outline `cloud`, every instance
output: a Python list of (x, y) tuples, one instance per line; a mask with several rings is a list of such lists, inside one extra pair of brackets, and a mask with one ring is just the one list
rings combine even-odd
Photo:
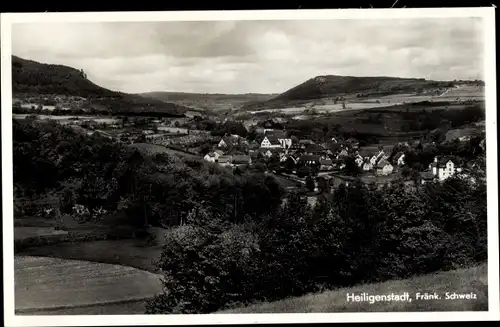
[(172, 91), (219, 93), (245, 93), (249, 92), (278, 93), (316, 76), (329, 74), (359, 76), (376, 76), (422, 77), (444, 80), (459, 78), (468, 79), (481, 78), (483, 74), (483, 26), (481, 20), (469, 18), (395, 20), (391, 19), (335, 20), (159, 22), (111, 23), (44, 23), (20, 24), (13, 26), (12, 46), (13, 54), (29, 59), (52, 64), (62, 64), (85, 70), (89, 78), (98, 84), (111, 89), (127, 92)]

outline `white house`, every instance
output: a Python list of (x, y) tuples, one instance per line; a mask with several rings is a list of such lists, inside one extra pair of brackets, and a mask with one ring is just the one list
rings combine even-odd
[(370, 159), (370, 161), (374, 166), (381, 160), (386, 160), (388, 158), (385, 154), (383, 149), (381, 149), (377, 155), (373, 155)]
[(436, 156), (433, 163), (430, 164), (429, 168), (431, 169), (433, 176), (437, 177), (439, 181), (443, 181), (452, 176), (457, 172), (461, 172), (462, 169), (456, 166), (452, 159), (446, 158), (439, 158)]
[(210, 152), (204, 156), (204, 160), (205, 160), (209, 162), (217, 162), (220, 155), (219, 153), (214, 151), (215, 152)]
[(222, 138), (218, 144), (218, 147), (221, 148), (226, 147), (228, 146), (225, 140), (223, 139)]
[(237, 138), (231, 137), (229, 137), (225, 136), (227, 137), (223, 137), (218, 144), (218, 147), (221, 148), (225, 148), (230, 147), (236, 145), (238, 141)]
[(282, 144), (281, 144), (276, 136), (272, 134), (269, 134), (265, 136), (261, 143), (261, 148), (282, 148)]
[(216, 158), (214, 153), (213, 152), (209, 152), (211, 153), (207, 153), (204, 157), (204, 161), (205, 160), (209, 162), (216, 162)]
[(373, 169), (373, 165), (370, 160), (366, 160), (363, 164), (362, 169), (365, 171), (369, 171)]
[(359, 153), (356, 155), (355, 162), (356, 163), (358, 167), (362, 167), (363, 165), (364, 160), (362, 156)]
[(382, 159), (377, 163), (376, 168), (376, 173), (379, 175), (388, 175), (392, 173), (393, 171), (393, 167), (386, 159)]
[(348, 156), (348, 152), (346, 148), (344, 148), (337, 154), (336, 158), (337, 160), (343, 158), (341, 157), (345, 157)]
[(404, 163), (405, 154), (403, 152), (399, 152), (394, 156), (393, 163), (394, 163), (399, 166), (404, 166), (405, 162)]
[(266, 148), (274, 148), (279, 146), (280, 147), (284, 149), (288, 149), (292, 144), (292, 139), (286, 136), (286, 133), (282, 131), (273, 131), (265, 130), (265, 136), (261, 144), (261, 147)]

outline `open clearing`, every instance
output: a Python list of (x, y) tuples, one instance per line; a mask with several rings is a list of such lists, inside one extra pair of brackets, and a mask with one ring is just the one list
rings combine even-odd
[[(402, 280), (396, 280), (379, 283), (362, 285), (292, 298), (274, 302), (267, 302), (246, 307), (222, 311), (218, 313), (310, 313), (357, 312), (426, 311), (487, 311), (487, 263), (476, 267), (436, 273)], [(413, 299), (412, 302), (376, 302), (372, 305), (368, 302), (347, 302), (346, 297), (348, 293), (360, 294), (364, 292), (372, 295), (395, 294), (402, 294), (407, 291)], [(473, 300), (460, 299), (456, 300), (445, 300), (445, 292), (468, 293), (473, 292), (477, 294), (477, 299)], [(427, 292), (431, 294), (435, 292), (443, 298), (436, 300), (416, 300), (415, 296), (417, 292), (423, 293)]]
[(88, 314), (96, 314), (112, 312), (116, 314), (144, 314), (143, 305), (144, 301), (161, 292), (161, 285), (160, 276), (131, 267), (90, 262), (50, 258), (23, 256), (15, 256), (15, 302), (16, 314)]
[(195, 155), (169, 148), (162, 145), (160, 145), (149, 143), (134, 143), (130, 145), (129, 146), (137, 149), (145, 154), (150, 155), (154, 155), (158, 153), (166, 153), (172, 155), (176, 155), (189, 158), (192, 159), (200, 159), (201, 157)]

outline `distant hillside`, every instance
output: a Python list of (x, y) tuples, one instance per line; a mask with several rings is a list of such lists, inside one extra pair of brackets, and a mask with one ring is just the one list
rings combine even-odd
[(257, 94), (253, 93), (243, 94), (217, 94), (195, 93), (173, 92), (149, 92), (140, 94), (141, 96), (163, 101), (168, 102), (203, 110), (204, 111), (211, 111), (215, 112), (238, 109), (243, 106), (270, 100), (278, 94)]
[(83, 98), (82, 106), (89, 108), (116, 113), (124, 113), (128, 112), (139, 113), (159, 113), (177, 115), (181, 115), (189, 109), (179, 104), (168, 103), (154, 99), (142, 97), (143, 96), (112, 91), (99, 86), (88, 80), (84, 72), (67, 66), (46, 64), (20, 58), (16, 56), (12, 56), (12, 79), (13, 97), (23, 99), (39, 96), (51, 96), (64, 99), (61, 101), (67, 101), (68, 97), (78, 97)]
[(328, 98), (366, 98), (409, 93), (416, 94), (423, 93), (430, 90), (435, 90), (452, 87), (454, 82), (438, 81), (432, 81), (423, 79), (409, 78), (381, 77), (360, 77), (328, 75), (326, 76), (318, 76), (292, 88), (285, 92), (267, 101), (247, 105), (242, 109), (250, 109), (257, 110), (272, 107), (278, 108), (284, 105), (290, 105)]

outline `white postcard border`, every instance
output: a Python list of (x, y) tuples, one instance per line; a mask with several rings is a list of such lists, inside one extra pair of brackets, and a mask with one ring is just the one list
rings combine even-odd
[[(496, 105), (495, 32), (495, 13), (493, 7), (481, 8), (344, 9), (324, 10), (212, 11), (198, 12), (120, 12), (78, 13), (10, 13), (1, 15), (2, 119), (3, 240), (4, 276), (4, 309), (6, 326), (58, 326), (107, 325), (111, 326), (128, 325), (165, 325), (259, 323), (365, 322), (428, 321), (500, 320), (499, 310), (500, 306), (498, 248), (498, 187), (497, 164)], [(120, 21), (125, 22), (205, 20), (273, 20), (342, 19), (399, 19), (436, 18), (456, 18), (460, 17), (476, 17), (484, 19), (485, 54), (486, 116), (488, 232), (488, 268), (489, 312), (411, 312), (365, 313), (249, 314), (151, 315), (141, 315), (49, 316), (14, 316), (14, 263), (12, 153), (12, 126), (11, 25), (15, 23), (42, 22), (87, 22)]]

